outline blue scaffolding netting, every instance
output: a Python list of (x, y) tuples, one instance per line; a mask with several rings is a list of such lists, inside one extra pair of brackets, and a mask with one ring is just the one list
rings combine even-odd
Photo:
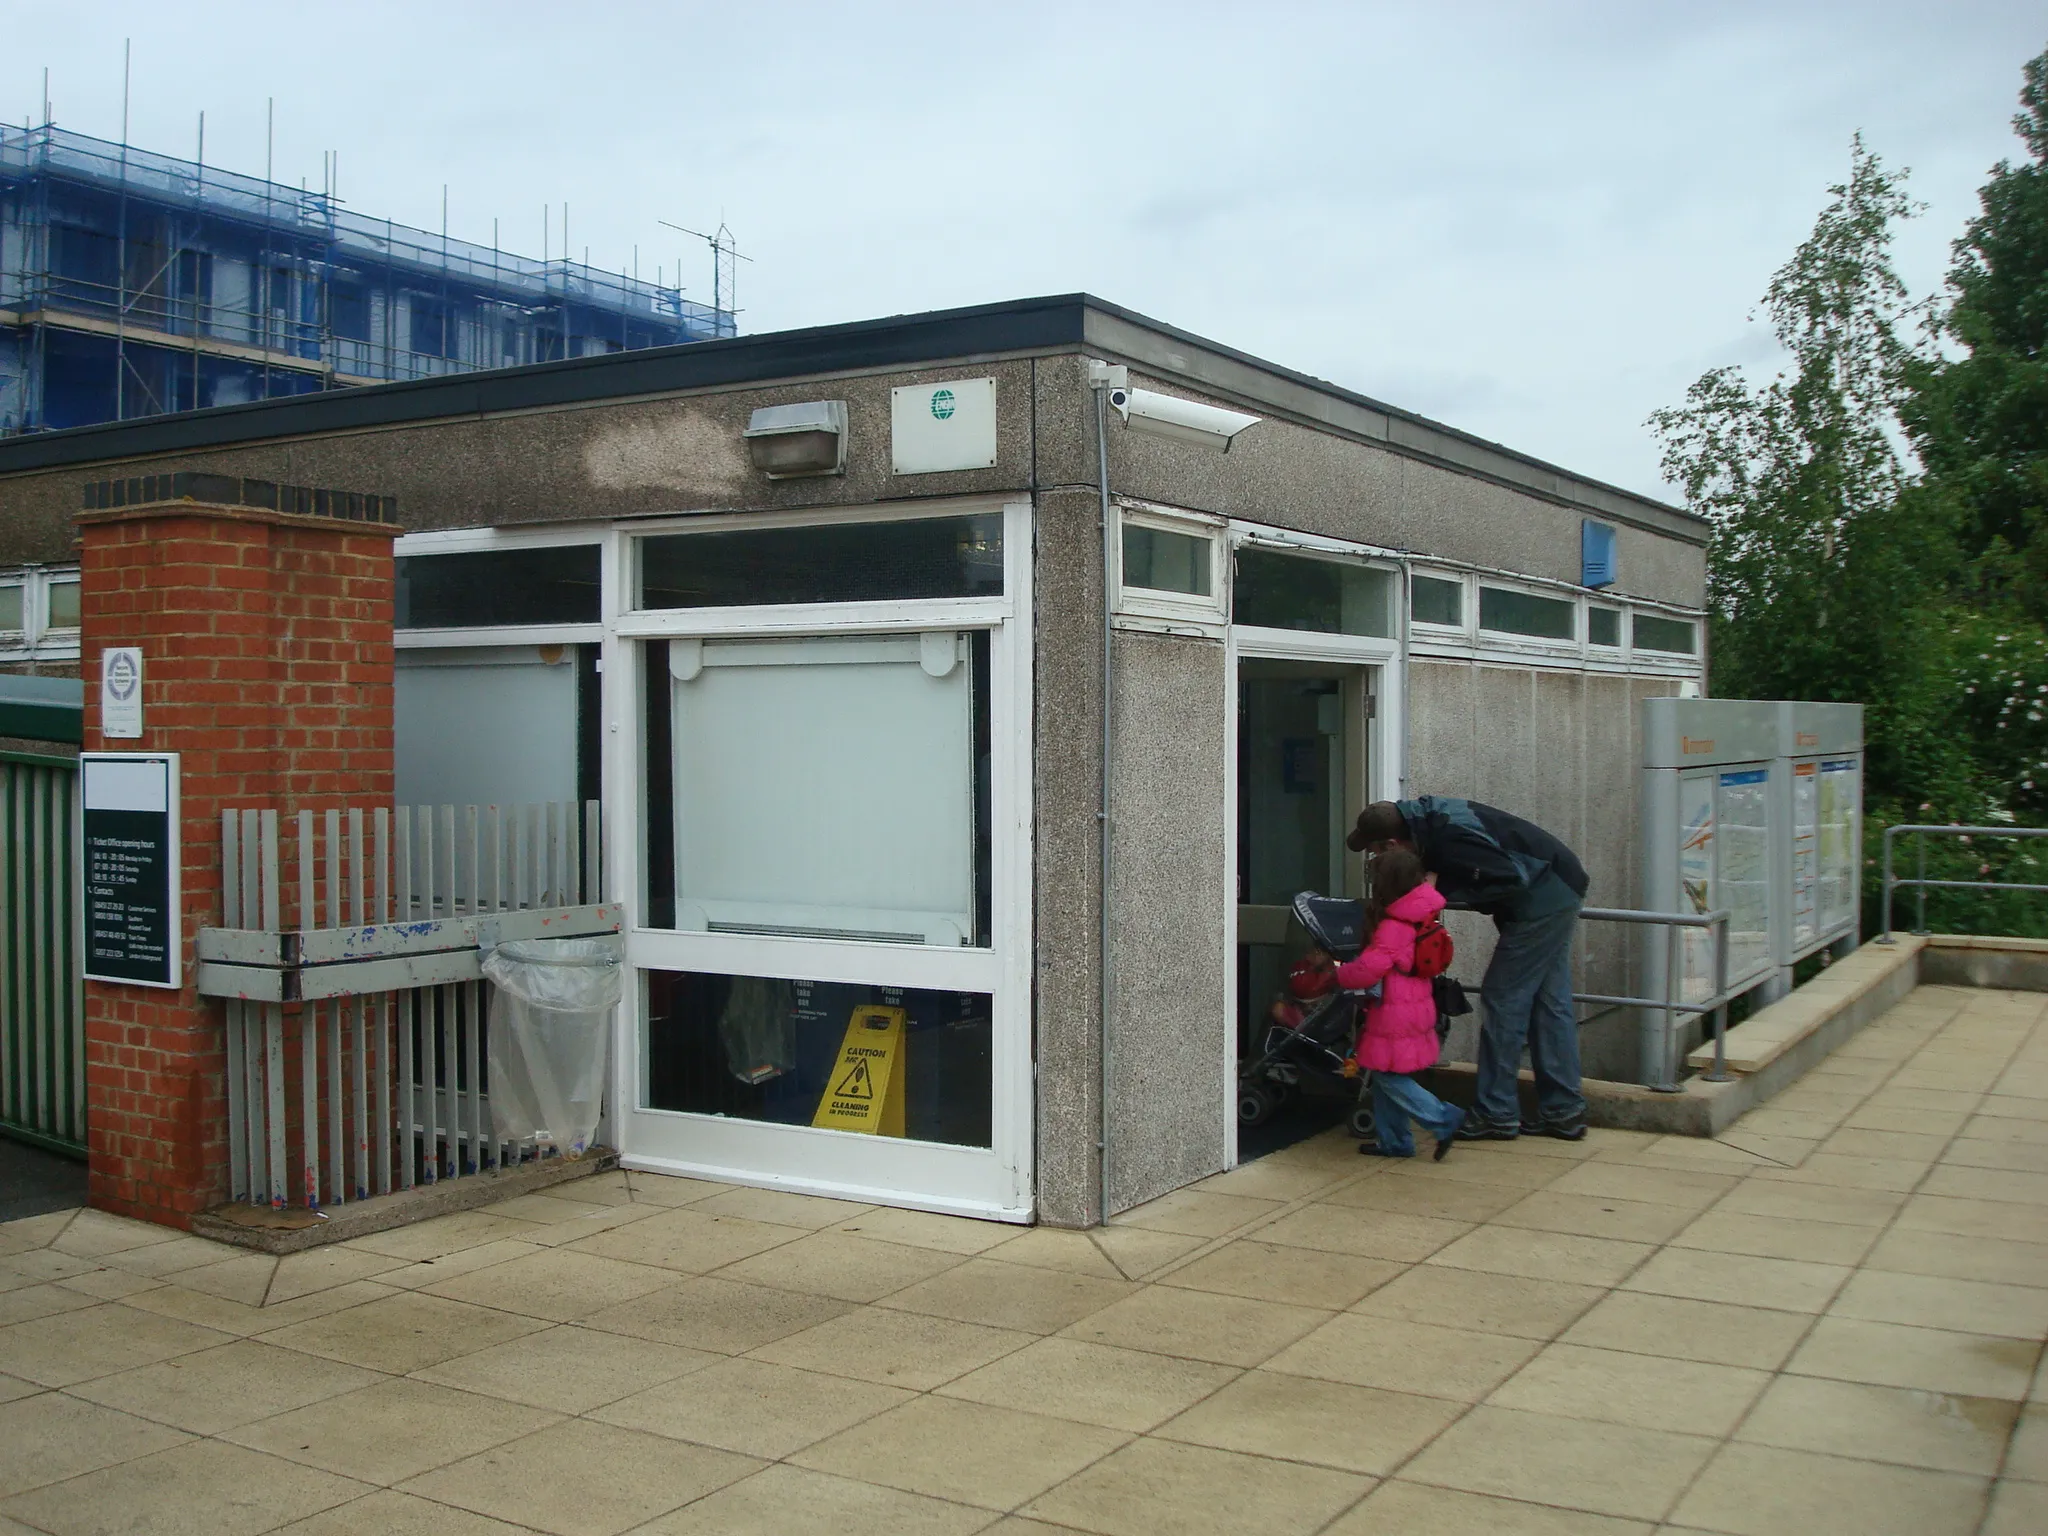
[(564, 259), (539, 260), (353, 212), (335, 197), (45, 126), (0, 129), (0, 436), (353, 386), (693, 342), (737, 334), (732, 312), (684, 299), (680, 289)]

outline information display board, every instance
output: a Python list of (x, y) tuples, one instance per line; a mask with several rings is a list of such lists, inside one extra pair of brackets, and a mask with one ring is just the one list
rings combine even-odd
[(1861, 790), (1861, 766), (1859, 757), (1822, 760), (1817, 777), (1818, 865), (1818, 919), (1822, 935), (1853, 925), (1858, 912)]
[(1790, 915), (1792, 940), (1795, 950), (1811, 946), (1819, 935), (1819, 763), (1795, 762), (1792, 767), (1791, 884), (1792, 897)]
[(182, 926), (180, 915), (179, 755), (88, 753), (81, 755), (82, 849), (85, 945), (84, 975), (87, 979), (173, 989), (181, 986)]
[(1760, 767), (1717, 775), (1717, 820), (1716, 903), (1729, 910), (1729, 974), (1732, 982), (1766, 971), (1772, 963), (1771, 836), (1768, 789), (1770, 770)]

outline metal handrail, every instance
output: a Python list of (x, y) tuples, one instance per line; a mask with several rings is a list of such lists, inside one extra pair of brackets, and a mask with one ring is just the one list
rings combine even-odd
[[(1646, 1050), (1640, 1070), (1644, 1086), (1658, 1092), (1677, 1092), (1675, 1053), (1670, 1046), (1679, 1017), (1713, 1014), (1714, 1063), (1711, 1071), (1701, 1075), (1708, 1082), (1727, 1082), (1725, 1036), (1729, 990), (1728, 973), (1730, 908), (1699, 914), (1587, 907), (1578, 913), (1582, 920), (1665, 926), (1667, 933), (1663, 999), (1573, 992), (1573, 1001), (1611, 1006), (1631, 1006), (1662, 1011), (1664, 1026), (1654, 1061)], [(1682, 968), (1679, 963), (1679, 929), (1706, 928), (1715, 932), (1715, 991), (1701, 1003), (1687, 1003), (1677, 995)]]
[[(1926, 834), (1957, 836), (1994, 836), (2026, 839), (2048, 837), (2048, 828), (1918, 824), (1902, 824), (1885, 828), (1883, 838), (1882, 889), (1882, 932), (1875, 942), (1888, 945), (1895, 943), (1892, 926), (1893, 889), (1903, 886), (1916, 887), (1916, 935), (1929, 933), (1926, 922), (1926, 893), (1928, 889), (2012, 890), (2026, 892), (2048, 892), (2048, 884), (1995, 881), (1963, 881), (1926, 878)], [(1918, 876), (1909, 878), (1893, 875), (1894, 839), (1902, 834), (1915, 834)]]

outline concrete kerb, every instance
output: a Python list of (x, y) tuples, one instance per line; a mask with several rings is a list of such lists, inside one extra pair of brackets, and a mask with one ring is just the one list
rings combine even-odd
[(190, 1234), (275, 1255), (284, 1255), (404, 1226), (536, 1192), (617, 1168), (620, 1154), (610, 1148), (596, 1147), (577, 1158), (557, 1157), (420, 1186), (332, 1207), (318, 1214), (297, 1207), (281, 1211), (241, 1204), (222, 1205), (192, 1217)]
[(1920, 980), (1924, 983), (2001, 990), (2048, 992), (2048, 941), (2013, 938), (1938, 935), (1925, 938), (1920, 957)]

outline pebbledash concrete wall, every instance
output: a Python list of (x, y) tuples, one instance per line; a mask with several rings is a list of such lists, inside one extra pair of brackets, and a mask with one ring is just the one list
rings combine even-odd
[[(1085, 298), (1024, 302), (1018, 311), (1060, 313), (1061, 339), (1041, 344), (954, 344), (967, 320), (940, 315), (845, 328), (868, 351), (819, 349), (801, 333), (242, 408), (142, 426), (95, 428), (0, 452), (0, 561), (67, 558), (81, 479), (117, 462), (125, 475), (188, 468), (282, 482), (371, 486), (398, 497), (408, 530), (600, 520), (697, 510), (828, 508), (972, 494), (1030, 498), (1035, 508), (1034, 1008), (1038, 1106), (1036, 1193), (1041, 1220), (1079, 1226), (1100, 1219), (1096, 1155), (1101, 1063), (1097, 1050), (1102, 577), (1091, 356), (1128, 364), (1135, 383), (1260, 413), (1228, 454), (1112, 429), (1110, 487), (1120, 496), (1568, 582), (1578, 579), (1580, 520), (1599, 516), (1619, 529), (1619, 595), (1698, 607), (1704, 600), (1704, 530), (1698, 520)], [(1117, 733), (1111, 990), (1111, 1209), (1120, 1209), (1221, 1167), (1227, 1099), (1219, 1049), (1227, 1031), (1224, 724), (1235, 693), (1214, 640), (1119, 633), (1116, 644)], [(1423, 660), (1410, 666), (1408, 790), (1471, 794), (1547, 824), (1586, 855), (1599, 902), (1633, 899), (1636, 700), (1673, 682)], [(998, 461), (988, 470), (901, 478), (890, 473), (890, 389), (969, 375), (997, 380)], [(848, 402), (851, 447), (844, 477), (769, 482), (749, 467), (741, 434), (754, 408), (822, 398)], [(1627, 950), (1614, 936), (1587, 932), (1592, 977), (1605, 991)], [(729, 382), (690, 382), (738, 366), (751, 346), (767, 361)], [(612, 394), (578, 380), (620, 380)]]
[(85, 748), (180, 753), (184, 985), (178, 991), (88, 981), (85, 1013), (90, 1201), (101, 1209), (179, 1226), (227, 1196), (225, 1061), (219, 1004), (197, 994), (193, 949), (198, 928), (221, 922), (220, 812), (227, 808), (309, 810), (389, 800), (393, 792), (392, 689), (392, 541), (396, 530), (258, 510), (179, 503), (82, 516), (83, 666), (96, 677), (103, 648), (139, 644), (145, 653), (142, 738), (109, 740), (101, 734), (97, 690), (86, 690)]
[[(1677, 679), (1582, 673), (1435, 659), (1410, 661), (1408, 683), (1411, 726), (1408, 778), (1411, 793), (1453, 793), (1511, 810), (1555, 833), (1578, 853), (1590, 876), (1588, 906), (1640, 908), (1641, 701), (1677, 692)], [(1586, 922), (1578, 928), (1577, 959), (1580, 989), (1640, 996), (1639, 930), (1618, 924)], [(1636, 1080), (1638, 1031), (1632, 1010), (1598, 1016), (1581, 1030), (1582, 1067), (1587, 1076), (1619, 1081)], [(1457, 944), (1456, 974), (1471, 984), (1482, 974), (1494, 947), (1494, 926), (1478, 914), (1452, 913), (1445, 918)], [(1476, 1059), (1477, 1012), (1455, 1023), (1445, 1051), (1449, 1061)]]

